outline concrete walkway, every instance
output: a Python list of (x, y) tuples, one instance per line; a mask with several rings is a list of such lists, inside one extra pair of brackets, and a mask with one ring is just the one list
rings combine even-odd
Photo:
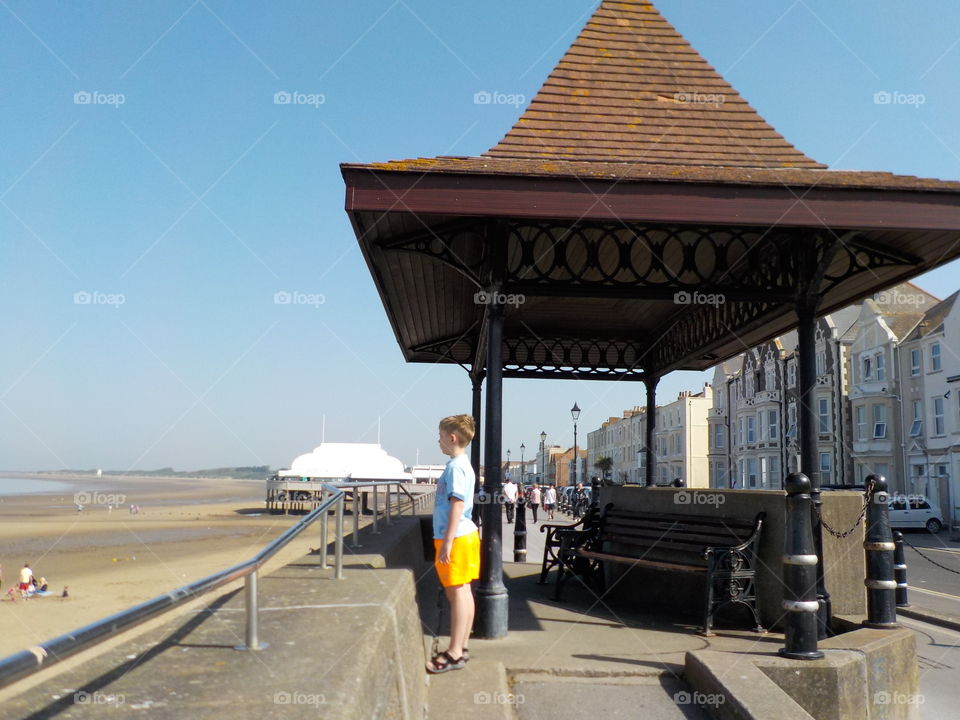
[[(573, 580), (566, 585), (563, 603), (551, 601), (552, 585), (537, 585), (544, 538), (537, 523), (529, 528), (527, 563), (513, 563), (512, 525), (504, 524), (504, 566), (509, 598), (509, 636), (499, 640), (472, 640), (470, 644), (472, 659), (465, 669), (431, 677), (428, 702), (430, 720), (449, 717), (457, 707), (461, 717), (570, 720), (589, 714), (609, 720), (617, 718), (710, 718), (700, 706), (721, 703), (725, 699), (692, 692), (683, 677), (686, 651), (708, 649), (731, 654), (730, 673), (737, 672), (738, 655), (776, 654), (784, 642), (781, 634), (757, 635), (748, 630), (728, 629), (722, 624), (715, 638), (700, 637), (696, 619), (649, 613), (619, 598), (602, 599)], [(421, 605), (426, 627), (434, 628), (436, 600), (422, 587)]]

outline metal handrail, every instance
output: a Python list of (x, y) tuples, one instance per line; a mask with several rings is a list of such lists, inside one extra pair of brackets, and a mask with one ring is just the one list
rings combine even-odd
[(258, 641), (257, 571), (271, 558), (317, 519), (322, 518), (321, 565), (326, 568), (327, 530), (327, 517), (330, 507), (336, 506), (335, 579), (342, 579), (343, 551), (343, 528), (344, 492), (339, 486), (324, 484), (322, 492), (331, 493), (318, 506), (249, 560), (216, 573), (38, 645), (14, 654), (0, 660), (0, 689), (20, 679), (59, 662), (94, 645), (242, 577), (245, 578), (246, 642), (237, 649), (258, 650), (268, 646)]

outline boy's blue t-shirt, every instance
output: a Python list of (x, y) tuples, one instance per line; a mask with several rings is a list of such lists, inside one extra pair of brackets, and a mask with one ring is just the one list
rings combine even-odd
[(459, 537), (470, 534), (478, 529), (472, 520), (473, 501), (475, 488), (475, 474), (466, 453), (463, 453), (449, 460), (442, 475), (438, 480), (433, 517), (434, 539), (443, 539), (446, 533), (450, 507), (450, 496), (463, 501), (463, 511), (454, 537)]

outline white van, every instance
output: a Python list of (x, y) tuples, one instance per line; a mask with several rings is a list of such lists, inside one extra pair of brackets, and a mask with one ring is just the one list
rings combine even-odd
[(924, 495), (890, 495), (889, 512), (890, 524), (893, 529), (924, 528), (933, 533), (938, 533), (943, 527), (943, 516), (939, 507), (932, 505)]

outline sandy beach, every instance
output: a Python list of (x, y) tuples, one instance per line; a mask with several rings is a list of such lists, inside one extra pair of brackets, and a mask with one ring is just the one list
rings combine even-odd
[[(294, 522), (295, 516), (264, 514), (265, 481), (257, 480), (149, 477), (102, 478), (52, 474), (2, 473), (1, 475), (31, 479), (31, 491), (45, 481), (53, 491), (0, 497), (0, 563), (2, 567), (3, 594), (0, 603), (0, 658), (143, 601), (248, 558)], [(26, 561), (38, 577), (46, 577), (54, 596), (12, 601), (6, 591), (17, 584), (19, 571)], [(318, 532), (307, 532), (283, 551), (274, 562), (284, 562), (301, 556), (319, 544)], [(128, 512), (131, 503), (140, 506), (139, 515)], [(69, 598), (60, 598), (63, 587), (69, 586)], [(85, 508), (78, 512), (75, 506), (78, 496)]]

